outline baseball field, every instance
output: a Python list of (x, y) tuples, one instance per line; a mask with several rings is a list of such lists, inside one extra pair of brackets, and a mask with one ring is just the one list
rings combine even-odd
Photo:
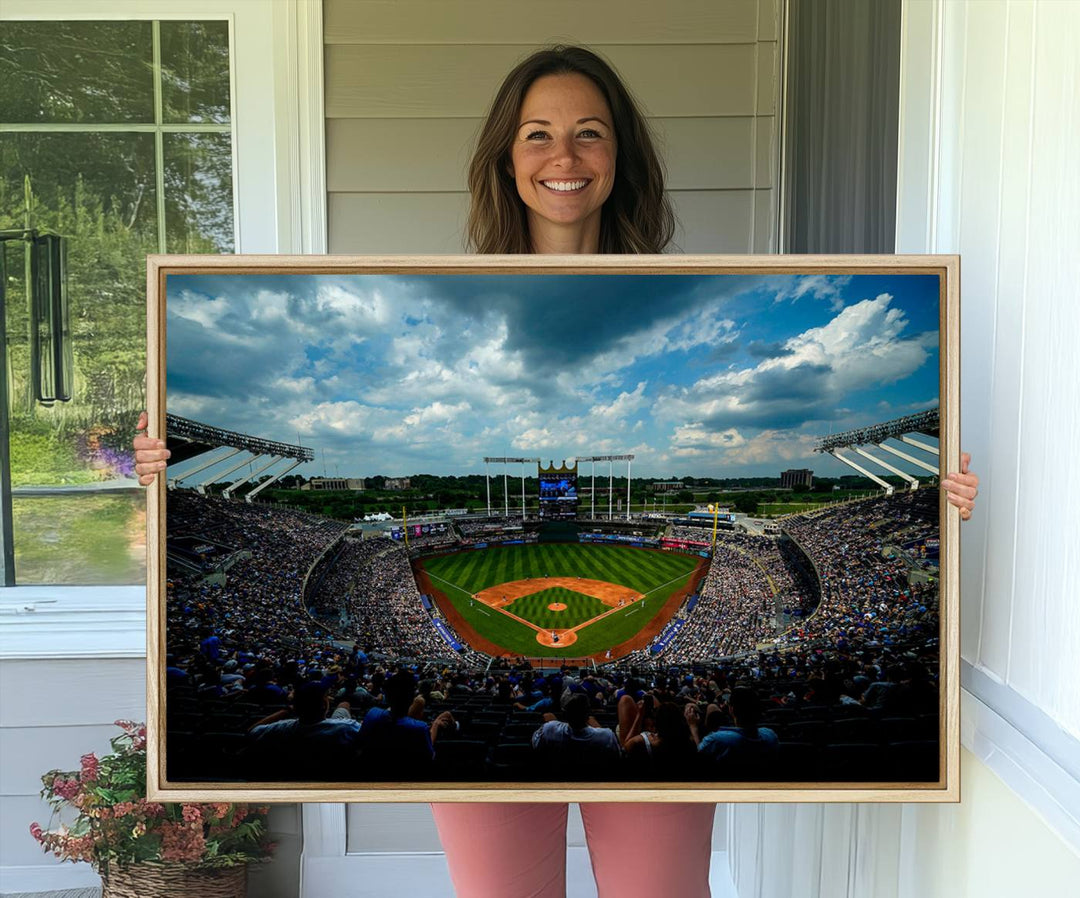
[(705, 561), (697, 556), (620, 546), (584, 544), (545, 544), (486, 548), (427, 559), (414, 563), (422, 591), (430, 593), (443, 613), (466, 640), (482, 651), (539, 657), (572, 656), (601, 658), (610, 649), (615, 657), (645, 645), (657, 634), (705, 572)]

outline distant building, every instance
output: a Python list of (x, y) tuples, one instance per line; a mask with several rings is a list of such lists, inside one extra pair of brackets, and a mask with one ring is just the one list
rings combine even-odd
[(656, 482), (651, 485), (652, 492), (661, 493), (677, 492), (688, 488), (682, 481), (676, 480), (677, 481)]
[(328, 491), (364, 491), (365, 487), (364, 478), (342, 478), (314, 477), (300, 487), (303, 490)]
[(794, 489), (801, 487), (809, 489), (813, 487), (813, 474), (812, 470), (806, 469), (792, 469), (781, 472), (781, 487)]
[(385, 477), (384, 490), (406, 490), (411, 488), (410, 478), (406, 477), (397, 478)]

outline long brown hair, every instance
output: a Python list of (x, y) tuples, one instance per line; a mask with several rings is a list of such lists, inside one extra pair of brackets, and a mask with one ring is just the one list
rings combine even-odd
[(552, 74), (579, 74), (589, 78), (601, 91), (612, 114), (617, 146), (614, 183), (609, 197), (602, 208), (599, 253), (659, 253), (670, 243), (674, 232), (674, 216), (663, 187), (664, 173), (645, 119), (633, 97), (609, 64), (593, 52), (579, 46), (556, 46), (533, 53), (510, 72), (498, 90), (481, 131), (467, 176), (471, 199), (467, 228), (467, 246), (477, 253), (532, 253), (526, 213), (509, 170), (511, 145), (518, 126), (518, 117), (526, 92), (537, 79)]

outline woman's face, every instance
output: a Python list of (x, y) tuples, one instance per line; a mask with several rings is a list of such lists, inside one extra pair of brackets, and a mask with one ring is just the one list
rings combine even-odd
[(589, 78), (577, 73), (542, 76), (527, 91), (520, 110), (518, 128), (511, 148), (511, 165), (518, 192), (527, 209), (531, 235), (535, 242), (539, 230), (594, 229), (598, 235), (601, 209), (611, 192), (615, 176), (616, 144), (612, 115), (601, 92)]

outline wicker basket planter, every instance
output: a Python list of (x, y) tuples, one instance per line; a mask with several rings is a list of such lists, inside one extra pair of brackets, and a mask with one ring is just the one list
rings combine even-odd
[(113, 868), (106, 874), (102, 873), (102, 898), (246, 898), (247, 866), (243, 865), (209, 870), (202, 870), (182, 864), (170, 863), (138, 863), (125, 869)]

